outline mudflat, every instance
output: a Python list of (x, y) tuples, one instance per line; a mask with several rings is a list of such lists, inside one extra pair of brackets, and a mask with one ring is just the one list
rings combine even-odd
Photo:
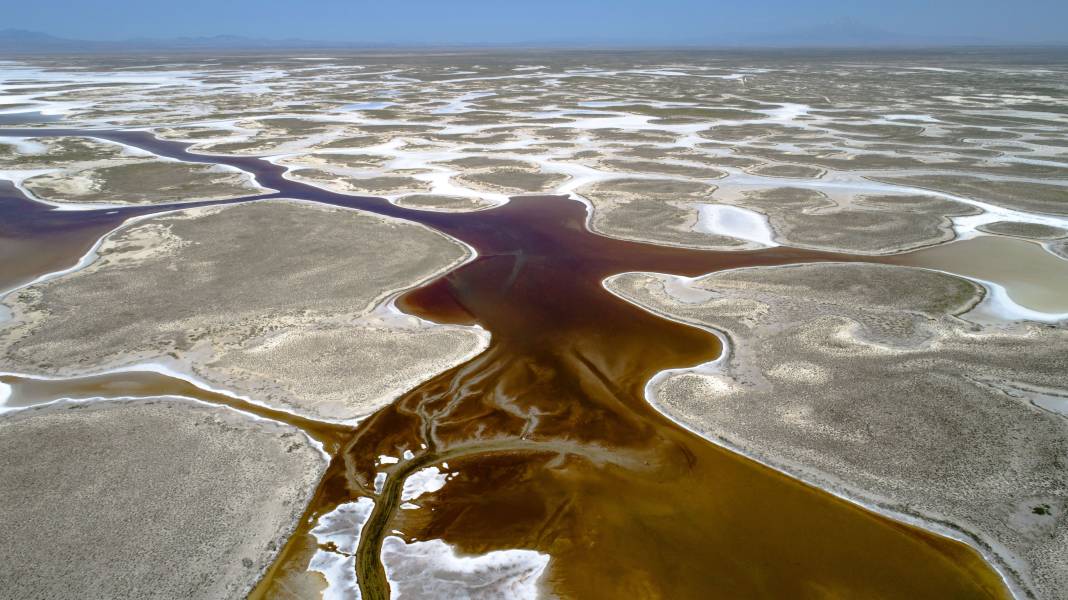
[(326, 467), (326, 460), (299, 429), (221, 408), (177, 399), (149, 398), (137, 400), (45, 405), (7, 414), (0, 422), (1, 481), (0, 537), (8, 541), (0, 546), (2, 596), (12, 598), (244, 598), (271, 564), (296, 525)]
[(222, 388), (263, 401), (269, 405), (320, 418), (345, 421), (369, 414), (418, 382), (477, 354), (487, 343), (488, 334), (474, 327), (432, 324), (391, 310), (382, 304), (391, 294), (413, 287), (465, 261), (471, 253), (464, 245), (421, 225), (359, 211), (274, 200), (235, 205), (193, 208), (135, 221), (106, 236), (87, 268), (18, 290), (5, 300), (13, 319), (0, 325), (0, 353), (8, 370), (36, 375), (77, 376), (148, 363), (162, 364)]
[(0, 168), (22, 171), (28, 176), (23, 182), (24, 188), (35, 197), (49, 202), (92, 205), (102, 204), (117, 205), (163, 204), (195, 200), (227, 199), (266, 192), (246, 174), (234, 169), (221, 166), (163, 159), (116, 143), (91, 138), (73, 137), (53, 138), (28, 138), (17, 145), (0, 147)]

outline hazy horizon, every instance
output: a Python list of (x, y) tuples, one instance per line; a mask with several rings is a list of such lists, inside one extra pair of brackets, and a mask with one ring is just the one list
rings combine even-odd
[(301, 4), (299, 9), (277, 0), (236, 0), (226, 3), (190, 0), (177, 7), (127, 0), (90, 4), (59, 0), (12, 5), (5, 12), (6, 27), (45, 33), (57, 37), (99, 41), (228, 35), (272, 39), (298, 39), (327, 42), (424, 45), (602, 43), (623, 45), (728, 44), (782, 34), (829, 38), (885, 32), (900, 43), (983, 41), (989, 43), (1032, 44), (1068, 42), (1068, 3), (1040, 0), (1005, 2), (951, 0), (934, 3), (911, 0), (890, 4), (867, 1), (848, 3), (837, 0), (821, 0), (802, 4), (776, 0), (739, 4), (719, 1), (665, 0), (654, 4), (635, 0), (569, 2), (546, 0), (536, 5), (467, 0), (446, 4), (424, 0), (413, 0), (402, 5), (366, 3), (340, 0), (317, 0)]

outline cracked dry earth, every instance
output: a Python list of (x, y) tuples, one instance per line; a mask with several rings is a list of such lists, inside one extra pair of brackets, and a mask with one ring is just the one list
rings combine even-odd
[[(160, 66), (125, 58), (83, 70), (48, 58), (0, 65), (5, 101), (63, 115), (61, 121), (0, 131), (0, 245), (3, 309), (0, 313), (0, 426), (12, 457), (2, 501), (19, 508), (0, 530), (23, 541), (0, 582), (24, 596), (361, 597), (1058, 597), (1068, 584), (1065, 532), (1065, 305), (1053, 280), (1063, 274), (1066, 69), (1058, 56), (719, 57), (699, 54), (545, 55), (176, 58)], [(181, 515), (185, 535), (154, 546)], [(59, 522), (68, 524), (40, 539), (28, 533)], [(73, 555), (49, 553), (63, 536)], [(171, 562), (151, 558), (170, 547)]]

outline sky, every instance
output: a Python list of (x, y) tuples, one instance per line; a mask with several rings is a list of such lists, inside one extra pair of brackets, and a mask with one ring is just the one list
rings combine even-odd
[(1, 28), (25, 29), (76, 39), (113, 40), (190, 36), (237, 35), (260, 38), (283, 38), (380, 44), (499, 44), (598, 42), (630, 44), (679, 44), (729, 42), (748, 35), (785, 32), (849, 20), (870, 27), (921, 38), (971, 38), (1005, 42), (1068, 43), (1068, 0), (611, 0), (65, 0), (0, 0)]

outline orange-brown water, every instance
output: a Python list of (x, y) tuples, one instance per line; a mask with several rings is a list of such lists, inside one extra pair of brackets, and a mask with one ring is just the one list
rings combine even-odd
[[(607, 293), (600, 285), (604, 276), (642, 269), (690, 276), (735, 267), (851, 259), (843, 256), (782, 248), (753, 252), (705, 252), (632, 243), (595, 235), (586, 230), (583, 205), (559, 197), (522, 198), (496, 210), (461, 215), (407, 211), (379, 201), (341, 196), (283, 180), (271, 166), (248, 159), (233, 160), (288, 196), (368, 209), (420, 221), (471, 244), (480, 253), (478, 259), (401, 298), (400, 308), (438, 322), (479, 323), (494, 335), (488, 351), (416, 388), (353, 429), (333, 428), (316, 433), (338, 451), (297, 533), (254, 596), (283, 597), (289, 580), (306, 569), (313, 518), (359, 496), (374, 496), (376, 505), (357, 549), (357, 570), (364, 599), (387, 597), (389, 588), (379, 556), (382, 539), (396, 531), (407, 540), (441, 539), (468, 553), (517, 548), (535, 549), (551, 556), (544, 582), (549, 591), (565, 598), (892, 598), (1001, 598), (1009, 595), (997, 574), (968, 546), (879, 516), (754, 463), (690, 433), (656, 412), (643, 398), (647, 379), (663, 369), (695, 365), (715, 358), (721, 349), (715, 335), (647, 313)], [(420, 498), (421, 509), (397, 511), (405, 476), (429, 465), (454, 475), (443, 489)], [(407, 449), (414, 457), (391, 466), (381, 493), (373, 493), (376, 456), (401, 456)], [(159, 394), (178, 384), (154, 377), (143, 391)], [(84, 253), (101, 223), (67, 246)], [(190, 387), (177, 393), (230, 404)], [(25, 239), (46, 239), (49, 230), (34, 229)], [(53, 228), (75, 238), (76, 223)], [(156, 153), (183, 155), (172, 143)], [(271, 417), (302, 424), (281, 413)]]

